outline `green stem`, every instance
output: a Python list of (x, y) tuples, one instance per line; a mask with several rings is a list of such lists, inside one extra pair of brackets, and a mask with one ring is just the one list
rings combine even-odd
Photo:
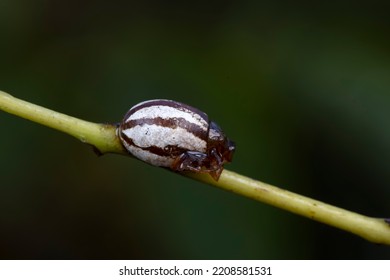
[[(224, 169), (218, 182), (206, 174), (185, 173), (185, 175), (192, 178), (228, 191), (262, 202), (346, 231), (350, 232), (375, 243), (390, 245), (390, 225), (383, 219), (370, 217), (346, 210), (309, 198), (282, 189), (241, 175)], [(129, 155), (123, 148), (116, 134), (116, 127), (112, 125), (92, 123), (59, 113), (30, 103), (13, 97), (6, 93), (0, 91), (0, 109), (10, 113), (53, 128), (74, 136), (83, 142), (94, 146), (102, 153), (116, 153), (125, 155)]]
[(390, 226), (384, 219), (369, 217), (324, 203), (320, 201), (309, 198), (244, 176), (224, 169), (218, 182), (211, 179), (210, 176), (197, 174), (185, 174), (188, 176), (203, 182), (226, 190), (291, 212), (314, 220), (343, 230), (357, 235), (374, 243), (390, 245)]
[(126, 153), (116, 136), (116, 126), (109, 124), (99, 124), (86, 121), (63, 114), (16, 98), (4, 92), (0, 91), (0, 109), (4, 111), (35, 122), (63, 132), (75, 137), (84, 143), (92, 145), (102, 153), (106, 153), (110, 152), (115, 153), (126, 154)]

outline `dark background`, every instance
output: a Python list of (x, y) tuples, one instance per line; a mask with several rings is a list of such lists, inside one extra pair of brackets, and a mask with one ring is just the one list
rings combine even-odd
[[(166, 98), (185, 102), (208, 113), (238, 145), (234, 160), (228, 169), (328, 203), (371, 216), (390, 217), (390, 38), (389, 5), (374, 1), (329, 3), (264, 1), (118, 1), (0, 0), (0, 88), (15, 96), (70, 115), (96, 122), (118, 122), (132, 105), (147, 99)], [(355, 236), (266, 205), (243, 198), (122, 156), (108, 155), (97, 157), (89, 147), (66, 135), (0, 111), (0, 259), (322, 259), (390, 259), (390, 247), (372, 244)]]

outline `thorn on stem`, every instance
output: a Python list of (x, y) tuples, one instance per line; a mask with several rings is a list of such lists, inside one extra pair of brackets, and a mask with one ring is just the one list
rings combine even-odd
[(91, 145), (94, 152), (98, 157), (102, 156), (103, 154), (96, 146), (92, 145)]

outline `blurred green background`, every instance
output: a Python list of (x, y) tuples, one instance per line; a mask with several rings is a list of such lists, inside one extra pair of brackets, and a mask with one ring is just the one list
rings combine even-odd
[[(389, 4), (372, 1), (366, 3), (342, 1), (328, 3), (264, 1), (118, 1), (0, 0), (0, 88), (15, 96), (70, 115), (96, 122), (117, 123), (132, 105), (147, 99), (158, 98), (174, 99), (198, 107), (209, 114), (237, 144), (235, 158), (229, 169), (310, 197), (371, 216), (390, 217), (390, 38)], [(0, 141), (0, 259), (340, 259), (390, 259), (390, 248), (369, 243), (355, 236), (266, 205), (243, 198), (122, 156), (108, 155), (97, 157), (89, 147), (64, 134), (0, 111), (1, 136)]]

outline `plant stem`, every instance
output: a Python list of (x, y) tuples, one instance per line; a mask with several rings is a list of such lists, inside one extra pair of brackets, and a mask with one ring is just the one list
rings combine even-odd
[(218, 182), (211, 179), (211, 177), (204, 174), (195, 174), (187, 173), (186, 175), (200, 181), (237, 194), (283, 209), (288, 211), (314, 220), (349, 232), (357, 235), (374, 243), (390, 245), (390, 226), (385, 219), (369, 217), (324, 203), (320, 201), (309, 198), (244, 176), (228, 170), (224, 170)]
[[(374, 243), (390, 245), (390, 226), (386, 219), (374, 218), (366, 216), (346, 210), (312, 199), (282, 189), (241, 175), (224, 169), (219, 181), (215, 181), (208, 174), (199, 174), (187, 172), (184, 175), (216, 187), (262, 202), (323, 223), (355, 234)], [(85, 121), (50, 110), (13, 97), (6, 93), (0, 91), (0, 109), (10, 113), (30, 120), (61, 131), (71, 135), (84, 142), (94, 146), (102, 153), (113, 153), (129, 155), (122, 146), (116, 134), (116, 125), (100, 124)]]
[(4, 111), (35, 122), (63, 132), (75, 137), (84, 143), (92, 145), (102, 154), (110, 152), (114, 153), (127, 154), (116, 135), (116, 126), (111, 124), (99, 124), (86, 121), (63, 114), (16, 98), (4, 92), (0, 91), (0, 109)]

